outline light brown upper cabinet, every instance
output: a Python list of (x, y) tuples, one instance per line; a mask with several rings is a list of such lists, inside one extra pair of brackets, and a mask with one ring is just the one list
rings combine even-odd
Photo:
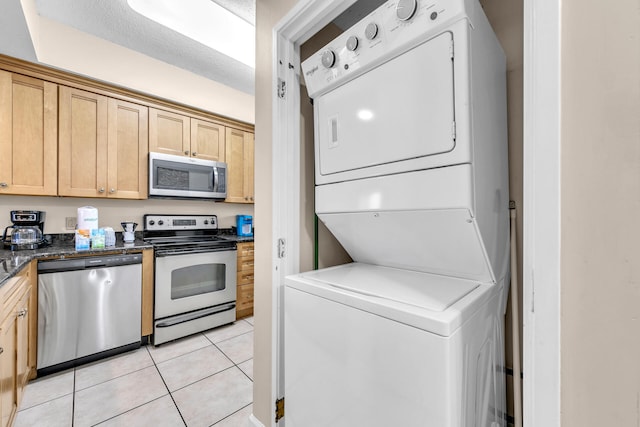
[(61, 86), (59, 101), (59, 155), (58, 194), (64, 196), (91, 197), (104, 197), (134, 199), (143, 199), (147, 197), (148, 108), (143, 106), (77, 89)]
[(202, 120), (191, 118), (191, 155), (201, 159), (224, 162), (226, 158), (225, 155), (225, 127), (214, 123)]
[(0, 71), (0, 158), (2, 162), (0, 169), (0, 194), (33, 195), (57, 195), (57, 107), (58, 85), (5, 71)]
[(211, 122), (152, 108), (149, 111), (149, 151), (182, 156), (196, 157), (200, 159), (218, 161), (225, 161), (225, 139), (224, 126)]
[(227, 194), (226, 202), (241, 203), (254, 203), (254, 134), (249, 132), (244, 131), (231, 128), (226, 128), (226, 161), (228, 165)]

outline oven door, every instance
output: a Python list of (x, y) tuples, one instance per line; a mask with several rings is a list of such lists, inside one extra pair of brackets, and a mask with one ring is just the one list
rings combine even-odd
[(195, 253), (184, 253), (173, 255), (156, 256), (155, 287), (155, 319), (163, 318), (221, 304), (235, 302), (236, 298), (237, 250), (216, 251)]

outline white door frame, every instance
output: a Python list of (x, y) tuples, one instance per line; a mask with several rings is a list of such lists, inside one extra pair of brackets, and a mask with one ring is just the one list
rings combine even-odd
[(524, 184), (523, 297), (523, 373), (523, 407), (525, 426), (539, 426), (560, 427), (560, 362), (561, 358), (560, 335), (560, 190), (561, 48), (561, 2), (554, 0), (524, 0), (524, 172)]
[[(284, 325), (283, 318), (284, 288), (284, 276), (299, 273), (300, 231), (300, 78), (299, 46), (311, 37), (343, 11), (353, 4), (357, 0), (300, 0), (288, 14), (274, 27), (272, 35), (273, 54), (272, 65), (272, 86), (276, 92), (272, 102), (273, 186), (273, 222), (272, 226), (274, 250), (272, 282), (272, 338), (272, 368), (271, 403), (284, 396)], [(276, 424), (275, 417), (269, 422), (272, 427), (285, 425), (286, 417)]]
[[(559, 259), (560, 199), (560, 5), (555, 0), (524, 0), (524, 211), (523, 271), (524, 283), (524, 364), (524, 427), (543, 425), (551, 427), (560, 426), (560, 316)], [(273, 233), (276, 249), (280, 238), (285, 242), (285, 255), (281, 258), (274, 252), (273, 287), (272, 402), (284, 395), (283, 344), (283, 277), (299, 272), (300, 177), (300, 90), (300, 69), (299, 46), (357, 0), (301, 0), (273, 29), (273, 88), (283, 88), (283, 97), (273, 96)], [(270, 426), (277, 426), (273, 418)]]

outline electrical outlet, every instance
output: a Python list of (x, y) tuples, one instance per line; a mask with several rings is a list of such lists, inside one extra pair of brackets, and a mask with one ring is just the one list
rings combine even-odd
[(74, 230), (76, 226), (77, 222), (77, 218), (75, 217), (66, 217), (66, 221), (65, 226), (67, 230)]

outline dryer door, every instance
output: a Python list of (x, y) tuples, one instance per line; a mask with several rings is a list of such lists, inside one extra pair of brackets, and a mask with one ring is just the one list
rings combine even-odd
[(363, 170), (359, 177), (369, 176), (365, 168), (449, 152), (455, 148), (454, 123), (454, 76), (452, 56), (453, 38), (451, 32), (446, 32), (381, 65), (316, 99), (316, 157), (319, 161), (319, 174), (325, 176), (347, 171)]

